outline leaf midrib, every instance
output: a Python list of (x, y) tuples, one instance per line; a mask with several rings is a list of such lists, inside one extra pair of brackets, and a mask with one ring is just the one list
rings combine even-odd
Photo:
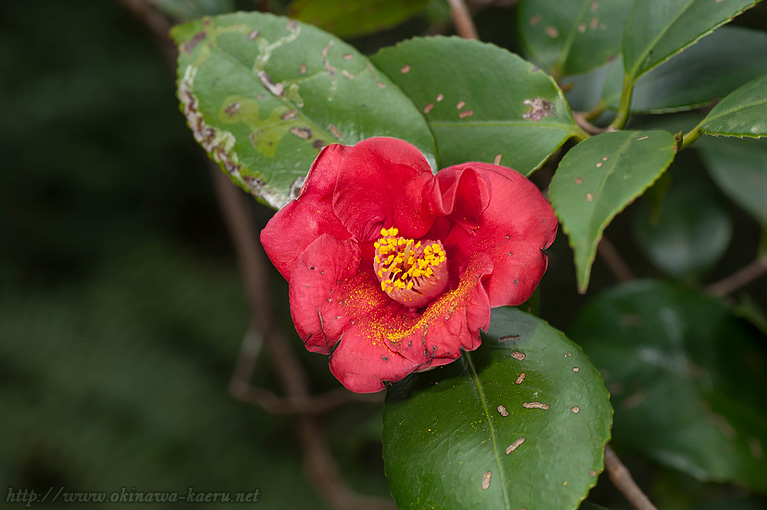
[(560, 56), (557, 61), (557, 66), (563, 70), (567, 61), (575, 38), (575, 34), (577, 30), (577, 26), (584, 20), (585, 16), (588, 12), (588, 7), (592, 2), (592, 0), (582, 0), (582, 5), (578, 16), (576, 16), (576, 22), (572, 24), (568, 33), (568, 36), (564, 44), (560, 53)]
[(767, 104), (767, 97), (759, 101), (749, 103), (743, 107), (739, 108), (735, 107), (727, 109), (715, 115), (706, 118), (701, 125), (701, 130), (705, 131), (705, 125), (713, 121), (736, 112), (743, 111), (755, 107)]
[(484, 414), (491, 432), (491, 438), (493, 446), (493, 452), (497, 467), (502, 487), (502, 492), (506, 508), (511, 508), (507, 487), (505, 473), (501, 464), (501, 459), (499, 451), (497, 432), (494, 426), (491, 418), (491, 414), (486, 401), (483, 387), (475, 367), (473, 363), (471, 353), (465, 351), (464, 355), (471, 378), (476, 388)]
[[(678, 20), (690, 7), (697, 0), (689, 0), (687, 4), (682, 8), (658, 34), (643, 51), (628, 75), (635, 82), (639, 77), (637, 73), (643, 62), (651, 50), (657, 46), (659, 41), (668, 33), (671, 28)], [(643, 74), (644, 74), (665, 60), (664, 59), (644, 70)]]

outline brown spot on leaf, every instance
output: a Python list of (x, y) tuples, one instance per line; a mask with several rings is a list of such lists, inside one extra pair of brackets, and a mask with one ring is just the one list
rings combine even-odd
[(346, 53), (348, 54), (345, 54), (341, 57), (345, 60), (349, 60), (353, 59), (353, 54), (352, 54)]
[(511, 356), (512, 357), (520, 361), (524, 360), (526, 357), (527, 356), (523, 353), (519, 351), (512, 351)]
[(579, 406), (575, 406), (571, 408), (571, 412), (575, 414), (578, 414), (580, 412), (580, 408)]
[(230, 118), (236, 114), (239, 113), (240, 109), (240, 104), (239, 102), (235, 102), (230, 105), (226, 107), (224, 111), (227, 115)]
[(461, 110), (466, 105), (465, 101), (459, 101), (456, 106), (456, 109)]
[(411, 68), (411, 66), (409, 65), (403, 65), (400, 70), (402, 74), (406, 74), (410, 72)]
[(542, 17), (538, 14), (536, 14), (529, 19), (529, 22), (530, 26), (536, 26), (539, 22), (541, 18)]
[(313, 148), (317, 149), (321, 149), (322, 148), (326, 145), (325, 141), (324, 141), (320, 139), (315, 139), (312, 144)]
[(307, 140), (311, 138), (311, 131), (309, 128), (305, 128), (296, 126), (294, 126), (289, 130), (292, 134), (302, 139)]
[(497, 410), (501, 416), (505, 417), (509, 416), (509, 413), (505, 406), (501, 405), (497, 405)]
[(473, 110), (468, 110), (459, 113), (459, 118), (462, 119), (467, 117), (471, 117), (473, 114), (474, 113)]
[(553, 114), (553, 103), (540, 97), (536, 97), (532, 99), (524, 99), (523, 104), (530, 107), (530, 111), (522, 115), (522, 119), (528, 119), (534, 122), (539, 121), (547, 117), (551, 114)]
[(594, 197), (593, 193), (589, 193), (591, 192), (587, 193), (586, 193), (585, 197), (587, 202), (592, 202), (594, 198)]
[(491, 481), (492, 473), (491, 471), (487, 471), (483, 476), (481, 484), (481, 489), (483, 490), (487, 490), (490, 486)]
[(305, 63), (301, 63), (299, 67), (299, 73), (302, 75), (306, 74), (307, 70), (307, 66)]
[(205, 31), (202, 31), (197, 33), (188, 41), (182, 45), (182, 51), (187, 54), (191, 53), (197, 45), (205, 39), (207, 35)]
[(583, 179), (579, 177), (574, 180), (575, 184), (582, 184), (583, 180)]
[(522, 383), (525, 379), (526, 378), (526, 374), (523, 372), (516, 378), (514, 383), (518, 385)]
[(559, 34), (558, 30), (555, 27), (551, 26), (547, 26), (544, 31), (549, 37), (553, 38), (557, 38)]
[(298, 114), (298, 110), (294, 109), (292, 109), (285, 112), (281, 115), (281, 119), (284, 120), (289, 120), (295, 118)]
[(283, 97), (285, 92), (284, 86), (280, 83), (273, 83), (269, 74), (262, 70), (259, 70), (256, 74), (261, 82), (267, 89), (271, 94), (277, 97)]
[(526, 438), (525, 437), (521, 437), (515, 441), (506, 448), (505, 452), (507, 455), (513, 452), (519, 448), (526, 440)]
[(500, 165), (501, 164), (503, 155), (500, 153), (494, 157), (493, 164), (498, 165)]
[(522, 404), (523, 407), (527, 409), (538, 409), (547, 410), (551, 407), (549, 405), (544, 403), (539, 402), (535, 401), (537, 402), (526, 402)]
[(521, 335), (507, 335), (509, 336), (504, 336), (499, 338), (499, 342), (503, 342), (511, 340), (515, 340), (521, 337), (519, 336)]
[(434, 103), (429, 103), (423, 108), (424, 114), (428, 114), (434, 107)]
[(386, 85), (385, 84), (381, 82), (377, 82), (377, 86), (381, 89), (385, 89), (386, 87)]
[(342, 134), (338, 128), (334, 125), (333, 124), (329, 124), (328, 128), (330, 131), (336, 138), (341, 139), (342, 135)]

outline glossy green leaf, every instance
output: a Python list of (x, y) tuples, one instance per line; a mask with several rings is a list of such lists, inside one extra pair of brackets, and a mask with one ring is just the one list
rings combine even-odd
[(623, 43), (623, 57), (626, 74), (629, 80), (633, 81), (646, 72), (697, 41), (755, 4), (760, 0), (642, 0), (634, 2), (633, 8), (626, 24)]
[(767, 140), (712, 138), (707, 137), (698, 141), (694, 146), (712, 178), (727, 196), (763, 225), (767, 225), (767, 176)]
[(188, 20), (207, 15), (214, 15), (234, 11), (234, 0), (154, 0), (154, 3), (159, 10), (178, 20)]
[(591, 267), (595, 257), (597, 245), (605, 228), (614, 217), (649, 187), (669, 165), (674, 158), (676, 142), (673, 135), (665, 131), (618, 131), (595, 136), (579, 144), (569, 151), (562, 160), (550, 186), (551, 201), (573, 248), (579, 291), (585, 292), (589, 282)]
[(724, 98), (721, 102), (717, 104), (701, 123), (699, 129), (703, 134), (714, 135), (733, 136), (757, 138), (767, 135), (767, 73), (760, 77), (742, 86)]
[(498, 162), (527, 175), (537, 168), (570, 137), (582, 135), (560, 90), (548, 75), (520, 57), (493, 45), (451, 37), (413, 39), (382, 50), (370, 59), (394, 80), (424, 114), (435, 138), (440, 162), (444, 166), (471, 161)]
[(632, 4), (629, 0), (574, 0), (564, 2), (560, 0), (524, 0), (520, 3), (518, 16), (520, 34), (524, 45), (534, 61), (553, 75), (558, 76), (581, 73), (604, 64), (608, 59), (620, 53), (624, 25)]
[(277, 209), (288, 202), (292, 190), (297, 191), (311, 164), (323, 146), (332, 143), (352, 144), (372, 136), (390, 136), (404, 139), (417, 146), (435, 166), (433, 139), (423, 116), (391, 80), (372, 65), (367, 58), (339, 39), (312, 26), (272, 15), (257, 13), (239, 13), (197, 20), (175, 28), (172, 33), (179, 47), (178, 94), (189, 125), (196, 139), (238, 185)]
[[(743, 84), (767, 72), (767, 33), (740, 27), (725, 26), (720, 28), (694, 45), (653, 69), (636, 81), (630, 111), (639, 112), (660, 113), (680, 111), (703, 106), (718, 98), (722, 98)], [(604, 101), (611, 109), (617, 109), (620, 97), (623, 78), (622, 66), (615, 62), (604, 88)]]
[(353, 37), (375, 32), (390, 28), (410, 18), (427, 7), (429, 0), (372, 0), (360, 1), (338, 0), (293, 0), (289, 5), (287, 14), (291, 17), (319, 27), (340, 37)]
[(434, 508), (443, 510), (544, 508), (575, 509), (596, 481), (596, 475), (602, 470), (604, 446), (610, 435), (611, 409), (607, 393), (598, 373), (578, 346), (540, 319), (513, 308), (494, 309), (490, 327), (481, 347), (449, 365), (409, 377), (389, 388), (384, 415), (383, 450), (386, 474), (399, 510)]
[(765, 337), (749, 324), (731, 315), (724, 303), (666, 283), (643, 281), (616, 288), (591, 302), (576, 319), (569, 333), (580, 343), (603, 374), (615, 406), (614, 441), (656, 461), (681, 470), (701, 480), (738, 483), (762, 491), (767, 490), (767, 416), (763, 398), (767, 391), (767, 355)]
[(685, 182), (667, 192), (658, 206), (652, 207), (645, 201), (640, 202), (633, 218), (633, 228), (635, 237), (641, 249), (655, 265), (669, 275), (679, 278), (688, 278), (698, 276), (712, 267), (721, 257), (729, 245), (732, 234), (732, 222), (727, 210), (720, 202), (713, 190), (701, 183)]

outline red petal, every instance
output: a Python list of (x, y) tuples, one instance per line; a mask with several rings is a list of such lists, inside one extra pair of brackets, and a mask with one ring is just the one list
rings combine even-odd
[(344, 332), (344, 337), (330, 358), (330, 369), (333, 374), (347, 389), (359, 393), (372, 393), (384, 389), (384, 381), (398, 381), (405, 377), (418, 368), (417, 364), (390, 350), (384, 342), (372, 340), (367, 336), (367, 332), (363, 331), (356, 327), (351, 327)]
[(482, 178), (482, 174), (469, 166), (462, 167), (451, 167), (440, 172), (436, 176), (440, 189), (439, 202), (432, 205), (436, 214), (446, 216), (449, 221), (459, 224), (471, 235), (478, 225), (482, 214), (489, 205), (491, 193), (487, 182)]
[(344, 329), (352, 318), (341, 303), (347, 292), (344, 288), (347, 279), (352, 278), (358, 271), (360, 259), (359, 247), (351, 240), (340, 241), (324, 233), (297, 258), (290, 276), (290, 308), (294, 324), (307, 349), (314, 352), (329, 354), (332, 348), (340, 338)]
[(268, 256), (280, 273), (287, 279), (298, 256), (316, 239), (324, 232), (342, 240), (350, 237), (346, 229), (332, 211), (332, 197), (338, 170), (349, 148), (335, 144), (323, 149), (311, 167), (298, 199), (294, 200), (274, 215), (261, 233), (261, 242)]
[(386, 339), (390, 348), (408, 358), (421, 363), (421, 369), (430, 366), (438, 366), (456, 359), (460, 356), (460, 350), (474, 351), (481, 344), (480, 329), (487, 329), (490, 321), (490, 303), (482, 281), (492, 272), (492, 264), (487, 256), (478, 253), (461, 272), (461, 278), (457, 288), (446, 292), (439, 298), (430, 304), (415, 323), (403, 317), (390, 317), (387, 325), (403, 337), (398, 339), (396, 335), (390, 335)]
[(361, 242), (373, 241), (379, 237), (381, 228), (396, 226), (401, 237), (420, 238), (430, 229), (434, 216), (429, 210), (425, 197), (434, 190), (435, 182), (427, 161), (415, 147), (403, 141), (390, 138), (372, 138), (360, 142), (348, 150), (339, 171), (332, 208), (351, 234)]
[(522, 175), (510, 169), (485, 163), (469, 163), (442, 170), (447, 174), (442, 179), (457, 179), (459, 173), (473, 167), (490, 187), (492, 195), (489, 205), (481, 215), (475, 235), (471, 235), (463, 228), (453, 228), (443, 240), (450, 260), (456, 262), (469, 259), (475, 253), (486, 253), (493, 263), (493, 272), (485, 283), (491, 306), (518, 305), (529, 298), (542, 277), (547, 266), (547, 257), (541, 250), (550, 246), (556, 235), (557, 219), (552, 208), (538, 189)]

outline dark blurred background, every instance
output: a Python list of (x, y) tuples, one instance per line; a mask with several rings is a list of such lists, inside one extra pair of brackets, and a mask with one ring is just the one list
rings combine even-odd
[[(326, 508), (305, 476), (291, 416), (276, 416), (234, 399), (227, 390), (241, 344), (250, 327), (250, 314), (237, 262), (215, 198), (207, 158), (191, 137), (175, 96), (175, 74), (155, 35), (118, 1), (40, 0), (0, 3), (0, 213), (0, 488), (0, 507), (11, 490), (62, 488), (67, 491), (173, 491), (259, 492), (259, 508)], [(388, 493), (380, 457), (381, 405), (350, 404), (321, 417), (334, 456), (353, 490), (384, 498)], [(563, 328), (586, 298), (576, 295), (571, 254), (563, 235), (551, 251), (551, 267), (543, 283), (542, 316)], [(514, 22), (509, 11), (486, 9), (476, 17), (483, 39), (517, 49), (509, 30)], [(288, 331), (316, 392), (337, 387), (323, 357), (306, 353), (292, 331)], [(429, 26), (421, 19), (354, 43), (365, 53), (423, 31)], [(743, 218), (740, 232), (748, 253), (717, 269), (714, 276), (728, 274), (752, 254), (756, 229)], [(257, 360), (253, 383), (280, 392), (266, 355)], [(274, 305), (283, 320), (287, 317), (287, 285), (273, 272)], [(626, 219), (619, 218), (608, 232), (619, 246), (631, 242), (625, 233)], [(610, 273), (597, 263), (592, 285), (594, 291), (613, 283)], [(260, 228), (272, 211), (250, 199), (252, 214)], [(628, 255), (641, 274), (659, 275), (640, 255)], [(671, 474), (664, 483), (693, 485), (687, 478)], [(209, 509), (229, 506), (209, 503), (182, 505)], [(166, 506), (143, 504), (144, 509)]]

